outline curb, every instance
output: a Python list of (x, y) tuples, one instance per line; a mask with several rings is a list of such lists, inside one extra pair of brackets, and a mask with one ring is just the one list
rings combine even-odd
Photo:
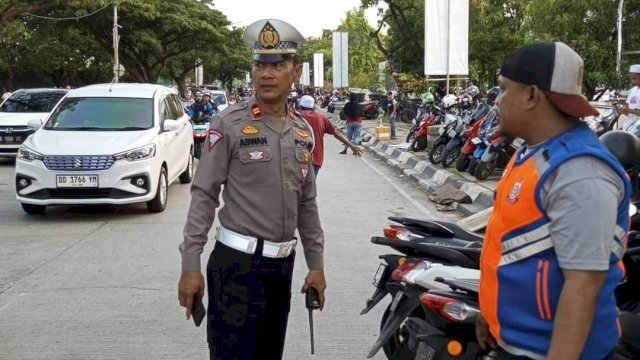
[[(397, 172), (427, 192), (434, 191), (437, 186), (449, 184), (469, 195), (472, 200), (470, 204), (455, 203), (455, 210), (465, 216), (469, 216), (491, 207), (493, 203), (493, 190), (477, 184), (455, 174), (441, 167), (424, 160), (408, 151), (391, 146), (387, 141), (379, 141), (366, 129), (362, 129), (369, 136), (363, 136), (362, 145), (375, 157), (383, 161)], [(345, 125), (347, 121), (341, 120), (336, 114), (324, 113), (337, 127)]]

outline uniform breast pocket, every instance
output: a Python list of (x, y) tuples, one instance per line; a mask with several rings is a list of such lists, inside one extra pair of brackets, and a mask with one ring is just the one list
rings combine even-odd
[(270, 148), (264, 147), (254, 147), (247, 149), (241, 149), (238, 154), (240, 163), (240, 168), (237, 174), (241, 183), (245, 184), (247, 186), (265, 186), (273, 184), (275, 174), (280, 171), (280, 165), (273, 161), (273, 154)]

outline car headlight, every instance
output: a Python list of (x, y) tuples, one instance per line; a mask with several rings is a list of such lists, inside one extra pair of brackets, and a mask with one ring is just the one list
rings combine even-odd
[(17, 158), (23, 160), (28, 161), (39, 160), (43, 160), (43, 155), (31, 149), (24, 145), (20, 147), (18, 151)]
[(151, 144), (142, 147), (120, 153), (114, 155), (114, 160), (123, 160), (134, 161), (143, 160), (154, 157), (156, 153), (156, 144)]

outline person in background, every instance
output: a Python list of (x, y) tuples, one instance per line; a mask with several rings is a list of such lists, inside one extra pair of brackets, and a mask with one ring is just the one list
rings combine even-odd
[(213, 110), (213, 114), (215, 114), (219, 112), (218, 107), (215, 101), (213, 100), (211, 91), (205, 90), (203, 96), (203, 100), (210, 105)]
[(510, 55), (501, 67), (499, 81), (501, 92), (496, 101), (500, 117), (500, 132), (508, 138), (523, 138), (525, 143), (510, 160), (495, 191), (493, 213), (488, 223), (481, 256), (479, 294), (481, 314), (476, 324), (476, 338), (483, 348), (497, 348), (497, 359), (596, 360), (609, 359), (619, 339), (618, 314), (614, 292), (624, 273), (621, 261), (624, 254), (628, 226), (631, 185), (622, 165), (604, 146), (593, 131), (578, 118), (599, 115), (582, 94), (584, 61), (573, 49), (561, 42), (543, 42), (522, 47)]
[[(363, 111), (355, 96), (356, 95), (351, 95), (348, 102), (344, 106), (342, 110), (345, 116), (346, 122), (347, 134), (347, 138), (352, 144), (356, 145), (360, 145), (361, 137), (362, 125), (362, 121)], [(346, 154), (348, 147), (346, 144), (344, 150), (339, 153), (341, 154)]]
[(194, 99), (193, 101), (191, 90), (186, 90), (183, 92), (183, 96), (180, 100), (183, 109), (186, 109), (194, 103)]
[(200, 111), (204, 115), (213, 116), (214, 112), (213, 108), (210, 103), (204, 100), (203, 92), (197, 91), (195, 95), (195, 99), (194, 103), (190, 105), (187, 109), (187, 113), (192, 120), (196, 120), (195, 118)]
[(394, 96), (392, 91), (387, 92), (387, 105), (386, 114), (388, 115), (390, 127), (391, 135), (391, 140), (396, 140), (396, 121), (398, 106), (398, 102)]
[(187, 320), (191, 315), (195, 298), (204, 296), (204, 281), (200, 259), (218, 208), (223, 203), (217, 214), (220, 225), (216, 230), (216, 242), (206, 266), (208, 304), (207, 331), (210, 359), (221, 360), (278, 360), (282, 359), (290, 307), (293, 270), (298, 240), (295, 236), (296, 228), (309, 270), (300, 291), (305, 294), (312, 287), (318, 292), (321, 310), (325, 305), (324, 236), (316, 202), (316, 184), (312, 169), (313, 131), (305, 120), (286, 104), (292, 83), (302, 75), (302, 65), (297, 54), (297, 48), (305, 43), (304, 37), (291, 24), (275, 19), (263, 19), (248, 25), (244, 33), (244, 42), (253, 50), (252, 80), (256, 91), (248, 101), (233, 104), (213, 118), (208, 133), (207, 148), (202, 155), (191, 189), (191, 201), (184, 230), (184, 239), (180, 247), (182, 271), (178, 287), (179, 304), (186, 308)]
[(312, 161), (314, 168), (315, 175), (317, 176), (323, 164), (324, 156), (324, 142), (323, 138), (326, 133), (332, 135), (337, 139), (344, 144), (346, 148), (350, 148), (354, 155), (359, 158), (362, 156), (362, 150), (348, 140), (341, 132), (336, 130), (332, 123), (321, 112), (315, 111), (315, 101), (311, 95), (305, 95), (300, 98), (298, 111), (308, 122), (312, 128), (314, 133), (315, 146), (312, 155)]
[(635, 64), (630, 66), (629, 74), (629, 78), (633, 87), (629, 90), (628, 95), (626, 100), (626, 104), (618, 107), (619, 113), (627, 116), (623, 124), (622, 129), (626, 131), (635, 121), (640, 114), (640, 64)]

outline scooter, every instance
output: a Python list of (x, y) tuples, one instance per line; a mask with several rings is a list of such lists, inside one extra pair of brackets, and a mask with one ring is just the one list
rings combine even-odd
[[(490, 109), (488, 105), (481, 103), (469, 116), (464, 118), (463, 124), (457, 129), (457, 134), (447, 144), (445, 152), (443, 156), (442, 165), (443, 168), (447, 168), (457, 161), (461, 153), (463, 146), (467, 143), (471, 144), (467, 147), (471, 148), (466, 152), (471, 153), (475, 147), (470, 141), (471, 136), (475, 137), (482, 122), (486, 117)], [(461, 170), (462, 171), (466, 170), (466, 166)]]
[(407, 151), (419, 151), (428, 148), (428, 128), (434, 125), (442, 124), (445, 118), (445, 112), (439, 107), (434, 104), (430, 110), (423, 108), (419, 108), (416, 116), (412, 121), (413, 124), (407, 136), (406, 142), (410, 143)]
[(191, 121), (194, 140), (194, 155), (198, 160), (201, 156), (203, 151), (204, 145), (207, 139), (207, 132), (210, 126), (210, 122), (211, 120), (210, 116), (205, 114), (201, 112), (198, 112)]
[(450, 114), (446, 114), (446, 124), (438, 130), (439, 137), (435, 139), (431, 148), (429, 152), (429, 159), (433, 164), (437, 164), (443, 161), (446, 150), (446, 147), (449, 141), (457, 135), (457, 131), (463, 124), (461, 119), (454, 115)]
[(498, 131), (499, 119), (499, 115), (495, 106), (490, 112), (485, 120), (480, 127), (477, 137), (470, 139), (477, 146), (469, 159), (469, 162), (467, 166), (467, 170), (470, 175), (475, 176), (475, 170), (477, 165), (490, 143), (489, 139)]
[(367, 101), (369, 102), (364, 102), (360, 103), (360, 105), (362, 109), (363, 117), (366, 119), (374, 119), (378, 118), (380, 114), (380, 110), (379, 101)]
[(381, 330), (380, 335), (369, 352), (369, 357), (373, 356), (382, 348), (389, 359), (397, 349), (401, 342), (399, 334), (403, 321), (410, 316), (424, 316), (417, 296), (422, 292), (436, 288), (445, 289), (444, 284), (436, 282), (432, 279), (439, 276), (460, 277), (478, 277), (479, 260), (482, 236), (467, 231), (456, 224), (444, 221), (422, 220), (407, 218), (390, 217), (389, 219), (399, 224), (385, 227), (383, 237), (374, 236), (370, 239), (372, 243), (388, 246), (404, 255), (390, 254), (380, 256), (384, 261), (379, 267), (374, 276), (375, 291), (360, 314), (366, 314), (378, 304), (389, 293), (392, 297), (392, 301), (387, 307), (381, 321)]
[(503, 169), (508, 163), (511, 158), (523, 142), (521, 139), (512, 140), (496, 131), (490, 139), (486, 149), (476, 166), (474, 176), (479, 180), (485, 180), (494, 173), (496, 169)]

